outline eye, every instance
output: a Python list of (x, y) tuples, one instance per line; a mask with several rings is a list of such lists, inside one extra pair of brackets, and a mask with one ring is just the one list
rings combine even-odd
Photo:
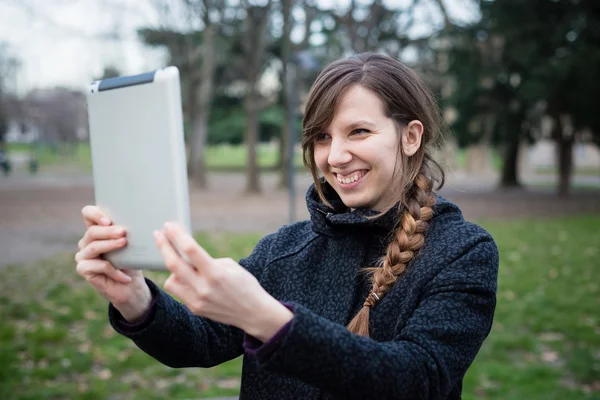
[(330, 135), (326, 133), (320, 133), (315, 136), (315, 141), (322, 141), (330, 139)]
[(350, 133), (353, 135), (362, 135), (368, 133), (370, 133), (370, 131), (366, 129), (358, 128), (359, 129), (355, 129)]

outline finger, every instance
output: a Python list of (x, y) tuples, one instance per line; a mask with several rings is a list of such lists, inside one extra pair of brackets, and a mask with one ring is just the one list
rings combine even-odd
[(97, 240), (90, 243), (77, 253), (76, 258), (76, 262), (84, 259), (92, 259), (97, 258), (101, 255), (117, 249), (121, 248), (127, 244), (127, 238), (121, 238), (119, 239), (101, 240)]
[(78, 244), (79, 249), (82, 249), (90, 243), (94, 241), (99, 240), (118, 239), (125, 236), (126, 232), (123, 227), (115, 225), (107, 226), (95, 225), (91, 225), (86, 231), (83, 237)]
[(205, 249), (200, 246), (180, 225), (168, 222), (164, 226), (165, 236), (172, 242), (176, 248), (188, 257), (192, 264), (192, 265), (201, 270), (203, 268), (211, 264), (214, 260)]
[(112, 223), (108, 217), (100, 208), (96, 206), (91, 206), (89, 205), (82, 208), (82, 214), (86, 227), (90, 227), (92, 225), (102, 225), (107, 226)]
[(195, 277), (195, 268), (187, 263), (176, 251), (166, 236), (161, 231), (155, 231), (154, 236), (156, 244), (164, 260), (166, 268), (177, 276), (177, 280), (184, 282), (192, 282)]
[(179, 280), (175, 274), (171, 274), (165, 282), (163, 288), (173, 296), (183, 302), (185, 302), (184, 298), (186, 294), (186, 292), (183, 287)]
[(100, 259), (86, 259), (77, 263), (76, 269), (78, 274), (86, 279), (89, 279), (95, 276), (104, 275), (120, 283), (128, 283), (132, 281), (131, 277), (122, 271), (118, 270), (108, 261)]

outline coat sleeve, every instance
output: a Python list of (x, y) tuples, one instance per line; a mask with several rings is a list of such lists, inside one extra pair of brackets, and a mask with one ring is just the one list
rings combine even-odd
[[(112, 304), (109, 304), (109, 320), (113, 328), (119, 333), (133, 340), (139, 348), (160, 362), (173, 368), (192, 367), (211, 367), (232, 359), (243, 353), (243, 331), (237, 328), (194, 315), (186, 306), (176, 300), (151, 281), (147, 280), (153, 296), (153, 309), (144, 322), (136, 326), (125, 326), (121, 323), (125, 320)], [(266, 261), (273, 235), (268, 235), (259, 242), (249, 257), (240, 260), (240, 264), (259, 279)]]
[(445, 399), (454, 386), (461, 381), (491, 328), (496, 301), (498, 254), (496, 246), (492, 240), (480, 242), (443, 270), (427, 285), (418, 307), (403, 329), (396, 333), (394, 340), (387, 342), (380, 342), (350, 333), (345, 327), (317, 315), (301, 305), (294, 304), (295, 314), (290, 329), (278, 348), (268, 359), (258, 361), (264, 367), (309, 383), (342, 398), (415, 399)]

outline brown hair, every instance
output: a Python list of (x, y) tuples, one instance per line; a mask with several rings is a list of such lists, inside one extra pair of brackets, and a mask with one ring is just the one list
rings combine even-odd
[(423, 245), (428, 224), (433, 215), (433, 207), (435, 203), (434, 184), (437, 190), (443, 186), (445, 178), (443, 168), (432, 158), (431, 151), (439, 142), (442, 125), (439, 109), (433, 96), (415, 72), (397, 60), (381, 54), (364, 53), (331, 63), (319, 74), (309, 94), (304, 114), (302, 146), (305, 164), (312, 174), (317, 192), (322, 201), (328, 205), (318, 173), (314, 157), (314, 144), (317, 136), (327, 128), (333, 119), (337, 103), (345, 90), (354, 85), (359, 85), (375, 93), (384, 104), (384, 113), (393, 120), (401, 130), (412, 120), (420, 120), (424, 127), (421, 146), (415, 154), (409, 157), (401, 156), (401, 140), (398, 154), (402, 167), (401, 174), (394, 173), (395, 187), (398, 194), (393, 204), (389, 204), (386, 210), (379, 210), (381, 215), (399, 203), (396, 229), (391, 234), (391, 239), (385, 254), (379, 261), (379, 267), (371, 267), (363, 269), (369, 276), (372, 288), (361, 309), (348, 325), (350, 331), (363, 336), (369, 336), (369, 311), (391, 288), (399, 277), (405, 273), (408, 264)]

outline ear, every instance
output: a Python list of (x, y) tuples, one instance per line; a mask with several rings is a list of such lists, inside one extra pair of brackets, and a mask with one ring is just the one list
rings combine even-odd
[(417, 152), (421, 145), (421, 141), (423, 132), (423, 124), (417, 120), (412, 120), (403, 131), (401, 139), (402, 141), (402, 148), (404, 155), (408, 156), (412, 156)]

